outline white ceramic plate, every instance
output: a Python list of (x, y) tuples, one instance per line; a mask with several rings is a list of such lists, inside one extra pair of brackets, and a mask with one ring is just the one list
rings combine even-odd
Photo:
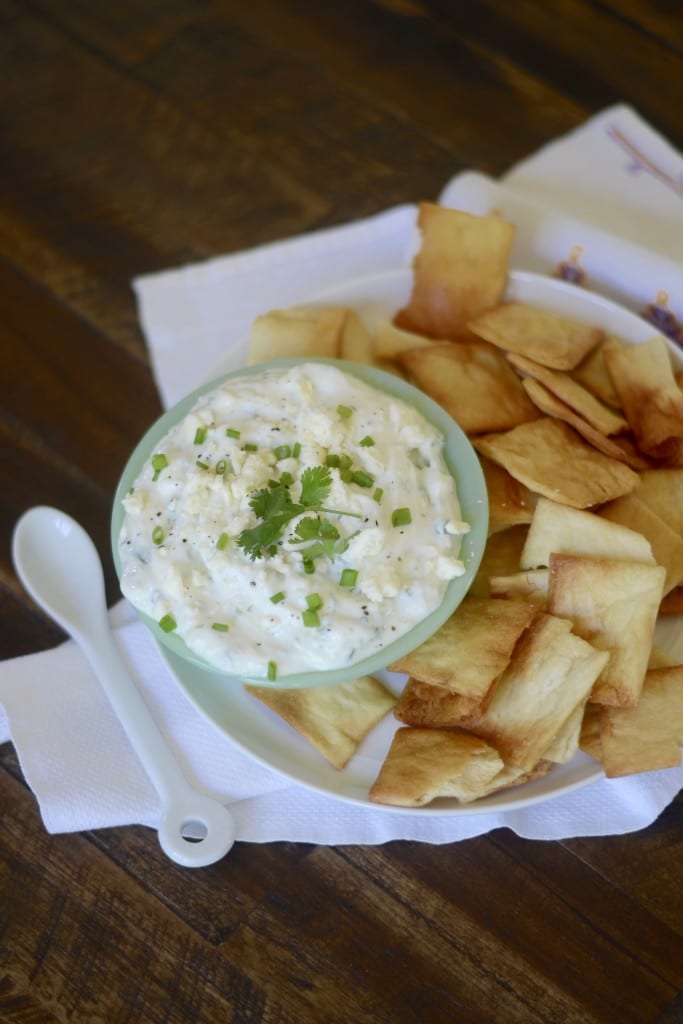
[[(196, 708), (243, 750), (267, 766), (297, 782), (329, 796), (371, 808), (376, 812), (427, 815), (488, 813), (519, 808), (557, 797), (602, 778), (602, 767), (581, 752), (543, 778), (498, 793), (469, 805), (461, 805), (452, 799), (441, 799), (426, 807), (414, 809), (396, 808), (369, 802), (367, 794), (399, 724), (390, 715), (375, 728), (343, 771), (334, 770), (319, 753), (278, 717), (240, 687), (182, 661), (166, 650), (161, 651), (175, 679)], [(654, 335), (653, 327), (610, 301), (565, 282), (524, 272), (511, 272), (507, 296), (541, 306), (601, 328), (637, 345)], [(413, 273), (404, 270), (352, 281), (316, 297), (311, 302), (344, 304), (355, 308), (370, 328), (378, 318), (389, 316), (404, 304), (409, 296)], [(675, 658), (683, 658), (683, 623), (678, 619), (659, 623), (656, 641)], [(211, 378), (245, 365), (246, 343), (232, 349), (211, 373)], [(380, 676), (398, 694), (405, 681), (405, 677), (382, 672)], [(681, 355), (671, 346), (678, 363)]]

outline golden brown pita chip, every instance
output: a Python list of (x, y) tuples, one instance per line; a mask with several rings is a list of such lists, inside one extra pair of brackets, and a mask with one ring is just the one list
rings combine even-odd
[(547, 569), (539, 569), (522, 571), (505, 576), (493, 576), (489, 578), (490, 593), (492, 597), (501, 598), (520, 599), (528, 601), (540, 608), (545, 608), (547, 601), (549, 574)]
[(520, 425), (507, 432), (475, 438), (473, 444), (478, 451), (504, 467), (513, 476), (532, 490), (553, 500), (580, 508), (585, 508), (600, 504), (633, 490), (639, 480), (637, 474), (626, 465), (599, 452), (586, 443), (567, 424), (545, 417), (536, 421)]
[(383, 320), (376, 325), (374, 335), (373, 348), (375, 359), (384, 360), (395, 360), (403, 352), (429, 346), (436, 343), (434, 339), (417, 333), (399, 328), (389, 321)]
[(405, 724), (416, 727), (445, 728), (461, 727), (469, 722), (472, 718), (484, 710), (488, 695), (478, 698), (452, 693), (439, 686), (435, 686), (410, 678), (406, 684), (394, 710), (394, 717)]
[(468, 326), (473, 333), (507, 352), (519, 354), (546, 366), (559, 370), (570, 370), (577, 366), (585, 357), (603, 338), (604, 334), (600, 329), (583, 324), (530, 304), (518, 302), (509, 302), (502, 304), (471, 321)]
[(606, 436), (620, 433), (628, 429), (627, 421), (598, 399), (568, 373), (551, 369), (525, 357), (514, 353), (508, 353), (508, 360), (520, 374), (535, 380), (549, 391), (561, 402), (600, 433)]
[(666, 569), (666, 578), (664, 586), (664, 596), (683, 580), (683, 537), (677, 533), (647, 505), (634, 494), (628, 494), (608, 503), (599, 510), (599, 515), (612, 523), (619, 524), (638, 532), (649, 542), (656, 562)]
[(343, 683), (326, 686), (297, 689), (281, 689), (246, 685), (246, 690), (277, 714), (308, 741), (336, 768), (342, 769), (353, 755), (365, 736), (396, 705), (396, 698), (382, 683), (370, 676), (363, 676)]
[(571, 622), (542, 612), (520, 639), (510, 663), (499, 680), (487, 709), (471, 726), (472, 731), (486, 739), (499, 751), (504, 761), (529, 771), (543, 757), (578, 706), (584, 704), (608, 659), (607, 655), (571, 632)]
[(683, 537), (683, 468), (659, 468), (644, 471), (641, 475), (634, 493), (638, 498), (646, 504), (679, 535)]
[(648, 342), (626, 348), (608, 347), (604, 355), (607, 368), (630, 426), (642, 451), (660, 457), (666, 457), (673, 442), (683, 437), (683, 395), (674, 378), (671, 356), (665, 340), (659, 336), (655, 336)]
[(503, 763), (497, 752), (483, 740), (471, 735), (454, 731), (402, 727), (396, 731), (389, 751), (369, 792), (370, 799), (374, 802), (407, 807), (423, 806), (440, 797), (454, 797), (462, 802), (468, 802), (479, 797), (489, 783), (504, 768)]
[(539, 498), (520, 558), (520, 569), (532, 569), (549, 565), (551, 553), (622, 559), (655, 564), (656, 560), (649, 542), (636, 528), (615, 521), (611, 522), (600, 514), (557, 503), (544, 498)]
[(519, 524), (528, 524), (532, 518), (537, 496), (513, 477), (503, 468), (483, 456), (480, 460), (486, 483), (489, 509), (489, 535)]
[(609, 652), (609, 659), (594, 688), (590, 698), (592, 702), (620, 706), (634, 706), (639, 699), (653, 641), (655, 623), (664, 585), (665, 571), (661, 566), (632, 561), (553, 554), (550, 559), (550, 578), (547, 609), (553, 614), (571, 620), (575, 632), (598, 649)]
[(412, 291), (407, 306), (396, 315), (395, 322), (398, 327), (436, 338), (458, 338), (470, 319), (499, 304), (507, 282), (508, 262), (516, 228), (498, 216), (479, 216), (425, 202), (419, 204), (418, 223), (421, 237), (419, 250), (413, 262), (414, 278)]
[(631, 708), (602, 708), (600, 714), (600, 730), (603, 763), (607, 777), (619, 777), (639, 772), (675, 767), (681, 763), (681, 745), (683, 741), (683, 665), (654, 669), (647, 672), (638, 706)]
[(599, 343), (572, 372), (572, 376), (600, 400), (607, 405), (620, 411), (620, 402), (608, 373), (604, 358), (604, 349), (609, 346), (613, 347), (618, 346), (627, 347), (628, 343), (613, 335), (608, 335), (603, 342)]
[(485, 549), (479, 568), (470, 587), (469, 595), (479, 597), (490, 597), (490, 578), (496, 576), (509, 576), (518, 569), (520, 555), (523, 548), (528, 529), (526, 525), (521, 524), (498, 532), (489, 537)]
[(301, 306), (285, 309), (273, 310), (254, 319), (248, 343), (248, 364), (254, 364), (273, 359), (304, 356), (337, 357), (339, 353), (340, 340), (348, 312), (347, 308), (337, 307), (322, 308)]
[(508, 663), (518, 638), (531, 622), (536, 614), (535, 608), (525, 601), (483, 599), (468, 595), (442, 627), (421, 645), (389, 666), (391, 671), (404, 672), (421, 681), (460, 694), (480, 699), (484, 696)]
[(627, 445), (604, 435), (567, 405), (562, 402), (542, 384), (530, 377), (522, 381), (526, 392), (539, 411), (564, 422), (570, 426), (593, 447), (608, 457), (621, 461), (635, 470), (645, 468), (650, 464), (640, 454)]
[(539, 417), (538, 411), (526, 394), (519, 379), (500, 352), (491, 346), (477, 340), (470, 342), (444, 342), (402, 352), (397, 355), (398, 364), (406, 370), (413, 382), (444, 408), (468, 435), (505, 429)]

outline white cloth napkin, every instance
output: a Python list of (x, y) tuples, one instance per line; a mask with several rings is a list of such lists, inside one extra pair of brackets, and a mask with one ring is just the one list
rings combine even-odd
[[(444, 187), (440, 202), (479, 213), (496, 208), (519, 226), (512, 261), (515, 267), (553, 274), (559, 262), (578, 257), (586, 276), (585, 284), (640, 311), (658, 298), (683, 319), (683, 234), (683, 158), (630, 108), (619, 106), (605, 111), (511, 170), (500, 183), (474, 172), (457, 176)], [(387, 812), (333, 797), (295, 782), (250, 756), (201, 715), (172, 680), (159, 653), (124, 601), (111, 612), (118, 639), (139, 687), (190, 780), (230, 805), (236, 817), (238, 840), (256, 842), (283, 840), (333, 844), (380, 843), (398, 838), (445, 844), (506, 827), (527, 838), (546, 839), (631, 832), (649, 825), (683, 786), (683, 767), (619, 780), (600, 780), (540, 804), (492, 813), (448, 814)], [(271, 307), (296, 303), (348, 279), (408, 266), (416, 245), (415, 206), (405, 205), (359, 222), (137, 279), (133, 284), (161, 398), (167, 407), (205, 378), (228, 349), (239, 353), (253, 316)], [(54, 833), (137, 823), (154, 827), (160, 817), (156, 795), (97, 683), (76, 646), (68, 642), (55, 649), (0, 664), (0, 741), (13, 741), (26, 779), (36, 796), (46, 829)], [(683, 631), (674, 623), (668, 630), (675, 647)]]

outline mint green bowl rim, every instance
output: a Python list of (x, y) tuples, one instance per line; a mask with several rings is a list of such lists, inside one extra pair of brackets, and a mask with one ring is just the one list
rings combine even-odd
[(438, 630), (453, 613), (469, 591), (482, 559), (488, 534), (488, 502), (486, 484), (479, 459), (467, 436), (447, 412), (426, 394), (400, 377), (372, 366), (336, 359), (303, 357), (272, 360), (244, 367), (219, 376), (199, 386), (159, 417), (146, 432), (134, 449), (123, 470), (114, 495), (111, 519), (111, 544), (115, 569), (119, 579), (121, 572), (118, 539), (124, 518), (123, 499), (167, 432), (188, 414), (199, 398), (231, 379), (260, 374), (268, 370), (293, 367), (313, 363), (332, 365), (344, 372), (414, 407), (443, 434), (445, 462), (456, 483), (462, 519), (470, 524), (470, 532), (463, 536), (460, 556), (465, 566), (465, 573), (449, 582), (440, 605), (407, 632), (387, 645), (379, 652), (343, 667), (284, 675), (271, 682), (266, 678), (226, 673), (191, 651), (180, 637), (172, 633), (165, 633), (153, 619), (136, 609), (136, 613), (160, 645), (182, 661), (233, 682), (248, 683), (279, 689), (309, 687), (340, 683), (359, 676), (375, 674), (419, 646)]

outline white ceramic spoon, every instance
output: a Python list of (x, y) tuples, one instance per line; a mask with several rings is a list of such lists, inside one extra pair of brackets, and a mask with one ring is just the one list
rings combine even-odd
[(12, 555), (18, 575), (29, 594), (80, 646), (99, 680), (133, 747), (160, 798), (163, 816), (158, 830), (160, 846), (170, 858), (185, 867), (200, 867), (216, 862), (229, 851), (235, 841), (235, 823), (228, 809), (218, 801), (192, 788), (184, 776), (127, 669), (111, 631), (106, 605), (103, 570), (95, 545), (81, 526), (65, 513), (46, 505), (29, 509), (19, 520), (13, 534)]

